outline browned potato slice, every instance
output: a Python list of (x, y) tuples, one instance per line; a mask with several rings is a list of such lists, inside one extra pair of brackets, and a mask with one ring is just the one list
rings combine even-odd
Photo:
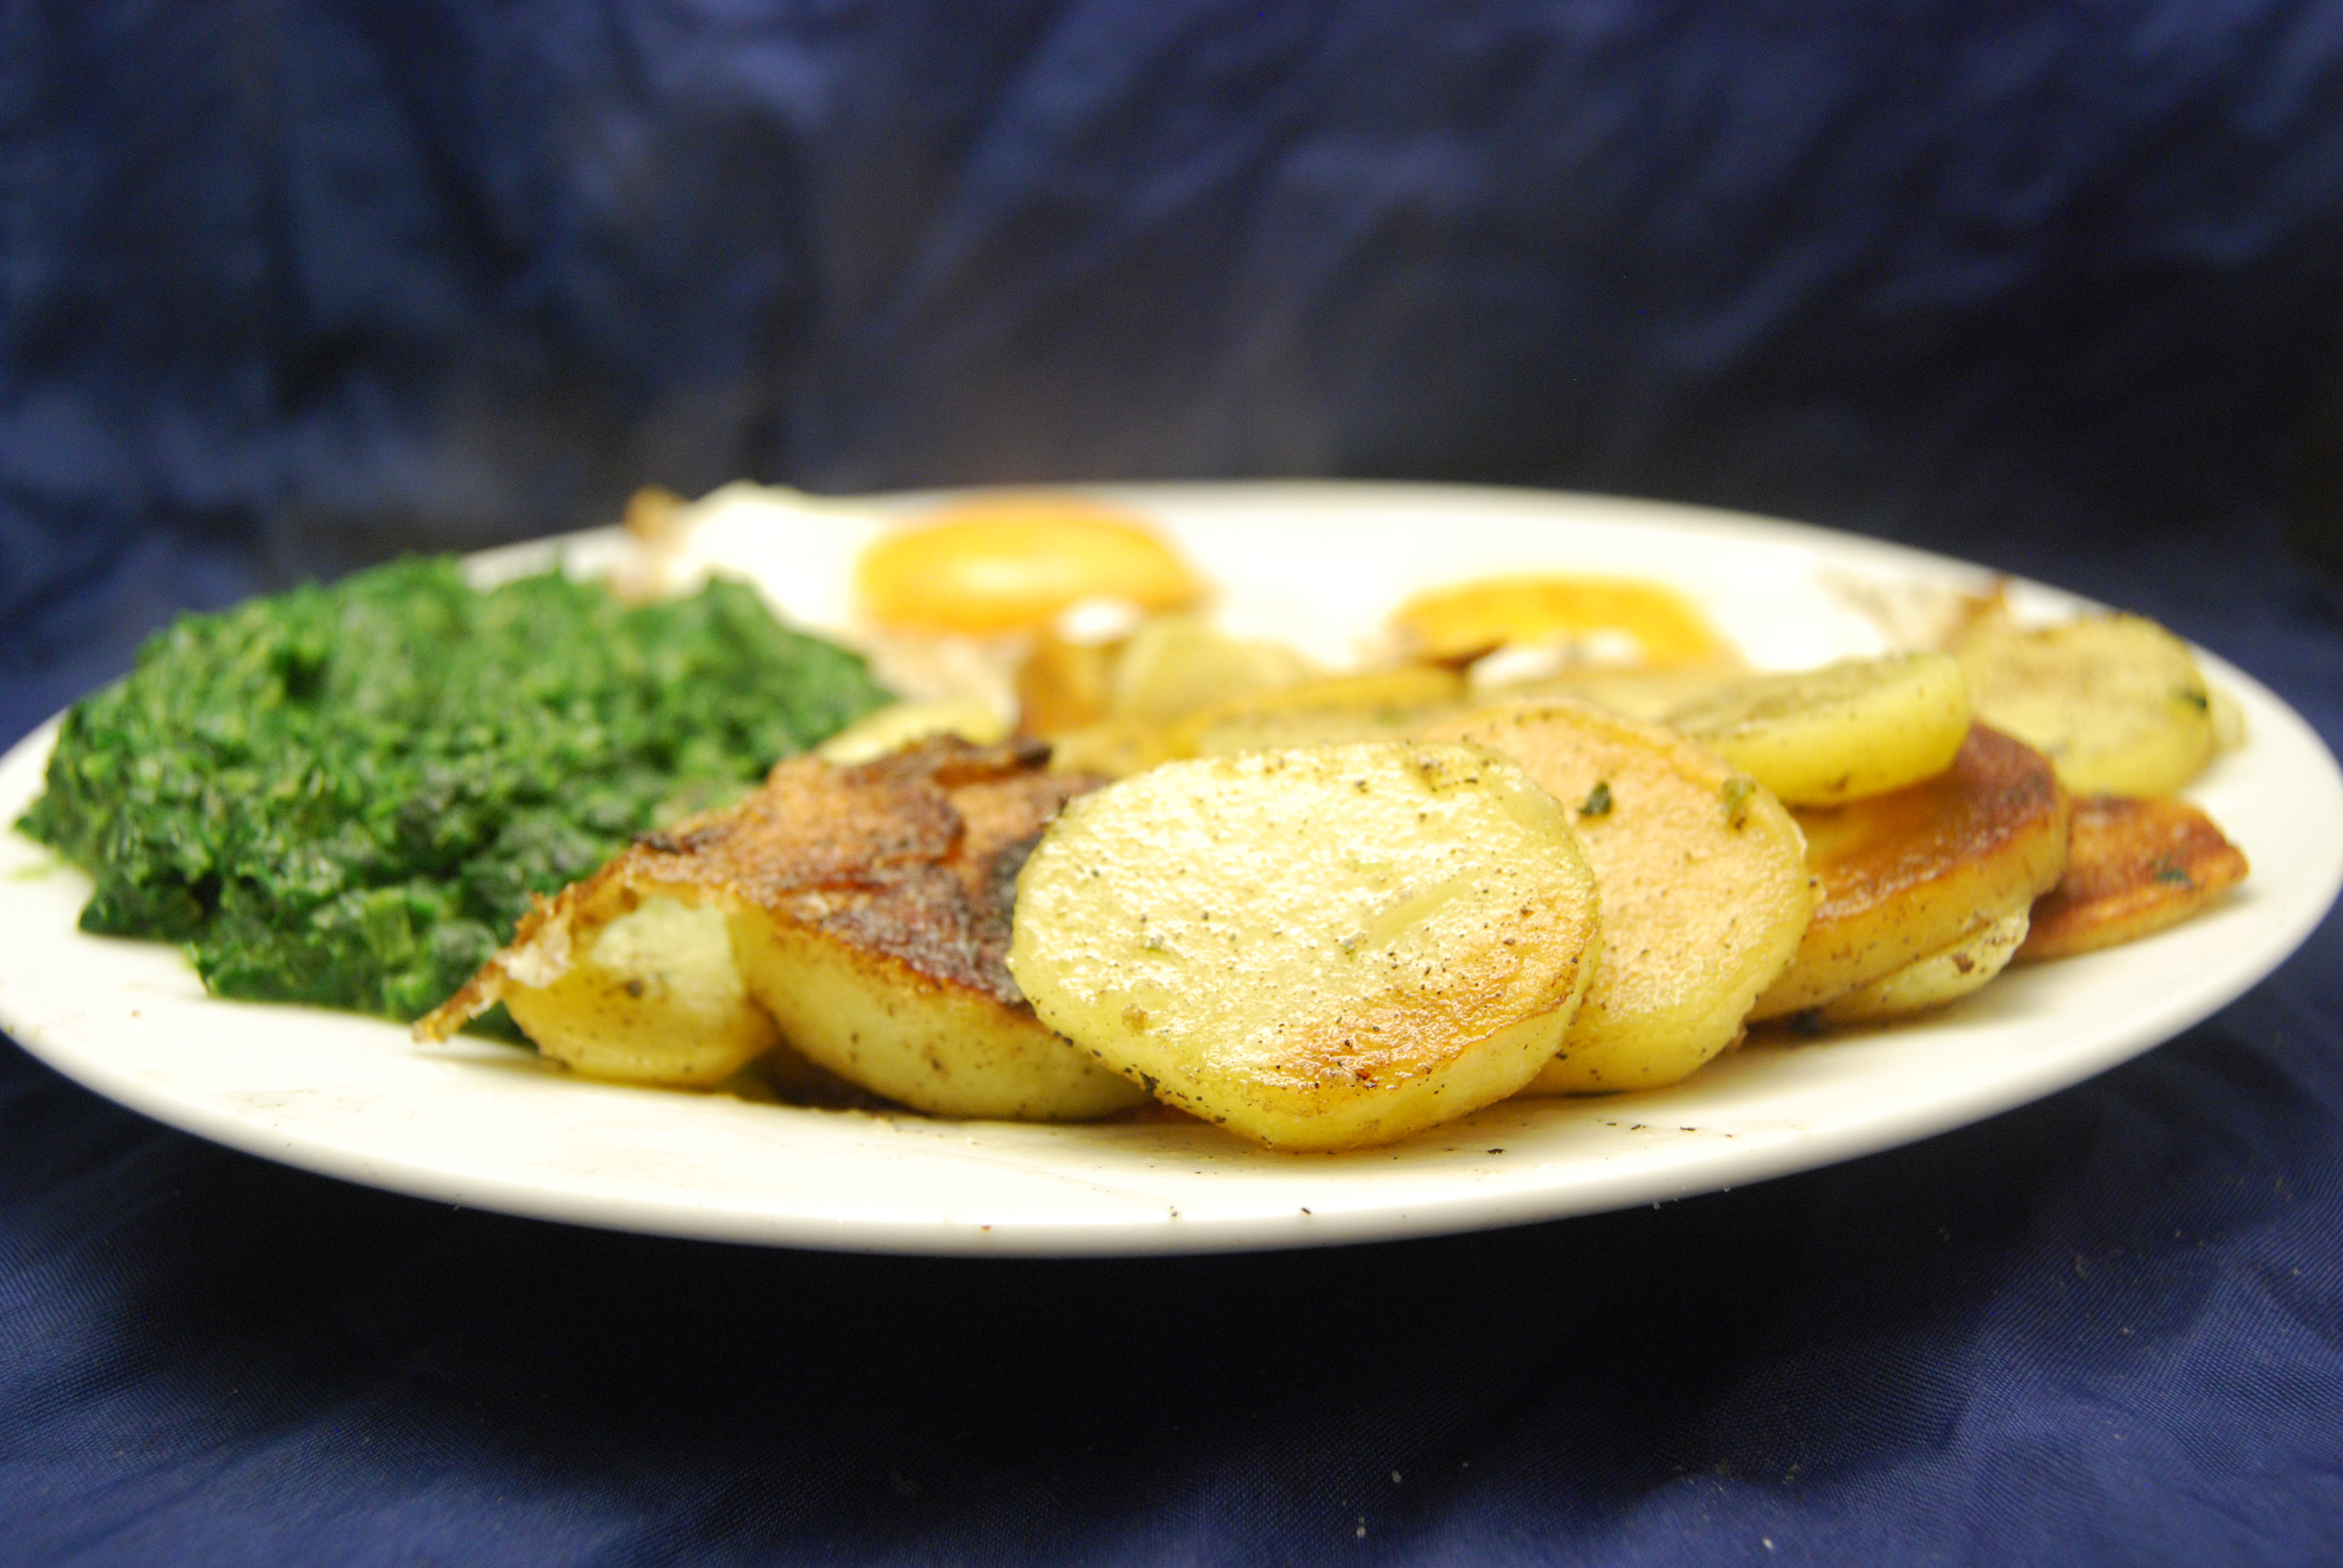
[(875, 946), (837, 939), (808, 925), (768, 918), (762, 910), (742, 910), (730, 918), (733, 943), (744, 980), (778, 1022), (783, 1036), (809, 1059), (846, 1081), (905, 1105), (938, 1115), (1023, 1121), (1083, 1121), (1105, 1114), (1144, 1098), (1133, 1086), (1101, 1068), (1037, 1021), (1015, 993), (988, 987), (977, 974), (937, 975), (934, 949), (910, 960)]
[(1980, 989), (2007, 967), (2028, 930), (2028, 906), (2023, 903), (1972, 930), (1946, 949), (1923, 957), (1889, 974), (1839, 994), (1814, 1010), (1816, 1020), (1829, 1026), (1867, 1025), (1891, 1021), (1946, 1006)]
[(1513, 758), (1571, 811), (1579, 839), (1596, 876), (1604, 936), (1604, 960), (1558, 1053), (1531, 1085), (1532, 1092), (1584, 1092), (1658, 1087), (1690, 1074), (1736, 1040), (1753, 1000), (1789, 964), (1813, 906), (1801, 835), (1786, 811), (1766, 793), (1744, 789), (1723, 760), (1671, 731), (1582, 703), (1551, 700), (1479, 714), (1435, 727), (1425, 738), (1476, 741)]
[(1276, 1148), (1327, 1151), (1387, 1141), (1513, 1094), (1553, 1056), (1592, 968), (1597, 940), (1595, 885), (1562, 809), (1513, 763), (1477, 746), (1377, 742), (1175, 761), (1073, 800), (1036, 846), (1021, 876), (1010, 966), (1043, 1020), (1172, 1104)]
[[(1005, 969), (1008, 910), (1017, 858), (1061, 804), (1097, 781), (1043, 772), (1035, 752), (942, 739), (850, 769), (803, 758), (779, 766), (762, 789), (733, 807), (649, 836), (532, 914), (513, 943), (417, 1029), (435, 1039), (502, 999), (548, 1053), (608, 1074), (609, 1056), (588, 1056), (566, 1029), (579, 1010), (539, 1006), (618, 914), (658, 900), (722, 914), (727, 934), (720, 960), (789, 1043), (820, 1066), (873, 1093), (940, 1115), (1081, 1120), (1137, 1101), (1140, 1093), (1040, 1024)], [(653, 1017), (644, 1039), (689, 1040), (688, 1020)]]
[(1795, 814), (1806, 836), (1808, 866), (1820, 881), (1815, 914), (1791, 967), (1757, 1000), (1751, 1018), (1764, 1020), (1802, 1011), (1940, 950), (2055, 884), (2066, 862), (2068, 804), (2046, 759), (2027, 746), (1977, 725), (1946, 773), (1900, 791)]
[(2016, 955), (2021, 963), (2061, 958), (2134, 940), (2185, 920), (2247, 876), (2247, 859), (2200, 809), (2178, 799), (2087, 795), (2074, 803), (2067, 869), (2056, 886), (2034, 905), (2032, 931)]

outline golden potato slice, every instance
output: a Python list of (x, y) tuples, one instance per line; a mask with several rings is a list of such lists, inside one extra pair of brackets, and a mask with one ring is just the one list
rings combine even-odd
[(2034, 905), (2032, 930), (2016, 960), (2026, 963), (2069, 956), (2137, 940), (2187, 920), (2248, 875), (2247, 858), (2199, 809), (2177, 799), (2091, 796), (2075, 801), (2066, 868), (2058, 884)]
[(750, 998), (734, 962), (723, 911), (663, 896), (638, 898), (613, 885), (591, 918), (570, 925), (568, 961), (543, 986), (515, 984), (503, 996), (516, 1024), (550, 1057), (585, 1074), (618, 1081), (690, 1088), (714, 1085), (780, 1044), (780, 1035), (770, 1016)]
[(1051, 767), (1055, 770), (1118, 779), (1174, 759), (1172, 727), (1159, 721), (1109, 719), (1060, 734), (1051, 740)]
[(1684, 1079), (1735, 1040), (1753, 1000), (1789, 964), (1807, 924), (1813, 900), (1800, 832), (1784, 808), (1764, 791), (1727, 790), (1736, 777), (1724, 761), (1671, 731), (1583, 703), (1549, 700), (1472, 716), (1427, 729), (1424, 739), (1474, 741), (1513, 758), (1568, 809), (1599, 887), (1604, 959), (1554, 1060), (1542, 1068), (1529, 1092), (1587, 1092), (1657, 1087)]
[(1432, 665), (1412, 665), (1388, 669), (1313, 678), (1218, 703), (1175, 723), (1170, 743), (1175, 755), (1189, 757), (1402, 737), (1461, 702), (1465, 688), (1463, 678), (1453, 670)]
[(839, 767), (863, 763), (936, 736), (954, 736), (977, 745), (990, 745), (1006, 739), (1009, 727), (998, 710), (981, 698), (961, 696), (899, 701), (878, 709), (835, 734), (816, 748), (814, 755)]
[(1807, 864), (1820, 882), (1813, 918), (1791, 966), (1759, 997), (1751, 1012), (1753, 1021), (1800, 1012), (1941, 950), (2056, 884), (2066, 861), (2068, 801), (2046, 759), (2026, 745), (1976, 725), (1949, 769), (1925, 783), (1841, 806), (1795, 812), (1807, 840)]
[(1106, 716), (1114, 720), (1167, 723), (1221, 702), (1298, 683), (1312, 675), (1312, 668), (1297, 652), (1277, 642), (1232, 638), (1196, 616), (1161, 616), (1147, 621), (1133, 635), (1116, 658), (1109, 682)]
[[(643, 837), (601, 869), (532, 911), (512, 943), (417, 1030), (437, 1039), (500, 999), (545, 1051), (608, 1074), (616, 1059), (577, 1032), (592, 1016), (558, 1000), (581, 952), (598, 949), (610, 922), (656, 900), (690, 908), (696, 932), (718, 913), (728, 940), (700, 949), (709, 965), (729, 965), (739, 989), (777, 1025), (778, 1035), (818, 1065), (873, 1093), (939, 1115), (1081, 1120), (1137, 1101), (1139, 1091), (1043, 1027), (1025, 1004), (1005, 966), (1008, 914), (1018, 858), (1060, 805), (1097, 781), (1045, 773), (1038, 751), (938, 739), (858, 767), (837, 768), (808, 757), (782, 763), (759, 791), (733, 806)], [(658, 1011), (661, 995), (647, 990), (636, 1024), (650, 1038), (687, 1041), (696, 1016)], [(710, 980), (702, 993), (729, 999), (735, 992)]]
[(1089, 598), (1115, 598), (1151, 610), (1188, 605), (1202, 596), (1202, 581), (1167, 543), (1125, 512), (1076, 497), (1043, 493), (998, 496), (946, 509), (873, 544), (857, 563), (856, 586), (862, 608), (876, 625), (897, 629), (983, 636), (1047, 628), (1069, 607)]
[(1598, 941), (1594, 881), (1560, 807), (1514, 764), (1476, 746), (1374, 742), (1173, 762), (1073, 800), (1043, 837), (1021, 872), (1009, 966), (1045, 1021), (1172, 1104), (1276, 1148), (1326, 1151), (1386, 1141), (1513, 1094), (1554, 1054), (1594, 965)]
[[(1609, 662), (1660, 665), (1705, 662), (1725, 653), (1727, 646), (1691, 602), (1673, 588), (1647, 581), (1574, 575), (1524, 575), (1480, 580), (1429, 591), (1409, 598), (1392, 616), (1392, 628), (1408, 655), (1426, 661), (1463, 664), (1509, 645), (1566, 643), (1589, 646), (1594, 652), (1617, 653)], [(1610, 638), (1624, 641), (1616, 651), (1600, 646)]]
[(1814, 1010), (1815, 1020), (1825, 1026), (1850, 1026), (1883, 1023), (1943, 1007), (1980, 989), (2006, 968), (2028, 932), (2028, 905), (2023, 904), (1987, 921), (1938, 952), (1926, 955), (1885, 976), (1839, 994)]
[(1280, 642), (1231, 637), (1197, 615), (1162, 615), (1142, 619), (1128, 637), (1106, 644), (1088, 644), (1053, 633), (1039, 639), (1016, 674), (1021, 732), (1051, 740), (1059, 767), (1120, 777), (1167, 759), (1192, 755), (1198, 717), (1222, 706), (1311, 681), (1313, 669), (1297, 651)]
[(931, 973), (933, 966), (864, 942), (839, 940), (807, 924), (767, 919), (761, 910), (741, 910), (730, 916), (733, 946), (745, 983), (777, 1021), (783, 1037), (810, 1060), (846, 1081), (901, 1104), (941, 1116), (1043, 1121), (1088, 1121), (1135, 1103), (1144, 1097), (1134, 1086), (1100, 1067), (1041, 1025), (1021, 1005), (970, 980)]
[(1412, 666), (1394, 670), (1344, 676), (1310, 678), (1262, 689), (1175, 717), (1108, 718), (1059, 733), (1053, 739), (1052, 767), (1120, 779), (1163, 762), (1200, 756), (1404, 736), (1454, 703), (1463, 683), (1454, 672), (1431, 666)]
[(1746, 670), (1736, 664), (1713, 664), (1651, 669), (1576, 669), (1521, 680), (1483, 678), (1498, 660), (1492, 658), (1474, 665), (1471, 671), (1473, 692), (1486, 705), (1559, 697), (1581, 699), (1635, 719), (1663, 723), (1672, 713), (1748, 678)]
[(1836, 662), (1813, 670), (1750, 678), (1673, 711), (1665, 721), (1718, 753), (1792, 805), (1828, 805), (1895, 790), (1933, 777), (1950, 766), (1969, 729), (1969, 702), (1960, 665), (1946, 654), (1921, 653)]
[(1958, 649), (1977, 719), (2038, 749), (2050, 758), (2063, 784), (2077, 794), (2168, 795), (2201, 772), (2217, 749), (2217, 722), (2207, 685), (2187, 645), (2149, 619), (2112, 613), (2030, 631), (2000, 618), (1978, 627)]

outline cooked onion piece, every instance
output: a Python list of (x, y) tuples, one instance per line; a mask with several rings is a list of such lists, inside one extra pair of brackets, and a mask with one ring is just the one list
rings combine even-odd
[(1810, 670), (1747, 678), (1668, 714), (1667, 723), (1714, 749), (1792, 805), (1828, 805), (1895, 790), (1936, 775), (1950, 766), (1968, 730), (1971, 710), (1960, 664), (1946, 654), (1922, 653), (1844, 661)]
[(857, 563), (857, 591), (865, 611), (875, 624), (892, 629), (983, 636), (1043, 630), (1071, 606), (1089, 599), (1119, 599), (1149, 610), (1191, 604), (1202, 595), (1202, 581), (1172, 548), (1134, 518), (1109, 507), (1067, 495), (1012, 493), (949, 508), (880, 540)]
[(1529, 1087), (1532, 1092), (1582, 1092), (1652, 1088), (1683, 1080), (1736, 1040), (1752, 1002), (1792, 960), (1811, 912), (1812, 896), (1800, 831), (1779, 803), (1761, 790), (1735, 789), (1735, 775), (1721, 759), (1671, 731), (1581, 703), (1550, 700), (1474, 715), (1426, 730), (1425, 739), (1474, 741), (1511, 757), (1568, 809), (1600, 890), (1604, 958), (1559, 1050)]
[(2008, 966), (2028, 931), (2027, 905), (2024, 904), (1984, 923), (1938, 952), (1926, 956), (1889, 974), (1839, 994), (1815, 1010), (1817, 1020), (1831, 1027), (1881, 1023), (1943, 1007), (1977, 990)]
[(1525, 575), (1481, 580), (1429, 591), (1409, 598), (1393, 614), (1391, 624), (1403, 649), (1413, 657), (1433, 662), (1465, 664), (1508, 645), (1572, 645), (1592, 660), (1622, 664), (1669, 665), (1703, 663), (1727, 656), (1727, 646), (1689, 600), (1671, 588), (1641, 580), (1570, 575)]
[(2201, 810), (2185, 801), (2093, 795), (2075, 801), (2067, 866), (2058, 884), (2034, 905), (2032, 931), (2017, 954), (2017, 962), (2029, 963), (2090, 951), (2145, 937), (2186, 920), (2247, 876), (2247, 858)]
[(2068, 802), (2046, 759), (2028, 747), (1980, 725), (1974, 727), (1950, 769), (1925, 783), (1837, 807), (1795, 812), (1807, 841), (1807, 864), (1820, 883), (1813, 918), (1791, 966), (1758, 1000), (1751, 1013), (1756, 1020), (1806, 1010), (1943, 950), (2056, 884), (2066, 862)]
[(1595, 883), (1560, 807), (1514, 764), (1476, 746), (1375, 742), (1172, 762), (1072, 801), (1042, 838), (1021, 871), (1009, 966), (1043, 1020), (1173, 1105), (1279, 1149), (1332, 1150), (1387, 1141), (1514, 1093), (1554, 1055), (1593, 968), (1598, 938)]
[[(598, 1017), (566, 998), (581, 957), (600, 950), (624, 915), (661, 901), (683, 907), (707, 976), (696, 990), (645, 989), (631, 1019), (646, 1039), (684, 1042), (720, 999), (748, 1042), (737, 1000), (742, 991), (791, 1048), (860, 1088), (921, 1111), (953, 1116), (1080, 1121), (1136, 1102), (1140, 1092), (1041, 1026), (1020, 996), (1003, 963), (1017, 858), (1061, 803), (1096, 781), (1045, 773), (1037, 756), (1012, 747), (978, 748), (946, 738), (850, 769), (801, 758), (777, 767), (763, 789), (734, 806), (645, 837), (585, 881), (570, 886), (525, 920), (516, 940), (417, 1030), (439, 1039), (499, 999), (547, 1054), (603, 1075), (680, 1082), (674, 1071), (631, 1071), (590, 1032)], [(729, 940), (718, 945), (706, 920), (713, 913)], [(712, 1000), (693, 1011), (681, 1004), (694, 996)], [(691, 1082), (724, 1076), (708, 1066)]]
[(2063, 784), (2073, 792), (2146, 796), (2169, 795), (2197, 776), (2216, 752), (2218, 737), (2213, 699), (2188, 646), (2150, 619), (2112, 613), (2029, 631), (2002, 618), (1981, 625), (1958, 651), (1978, 719), (2033, 746), (2050, 758)]
[(1039, 637), (1016, 670), (1014, 684), (1020, 732), (1042, 739), (1051, 739), (1098, 723), (1105, 718), (1115, 661), (1121, 648), (1120, 641), (1091, 643), (1067, 638), (1052, 631)]

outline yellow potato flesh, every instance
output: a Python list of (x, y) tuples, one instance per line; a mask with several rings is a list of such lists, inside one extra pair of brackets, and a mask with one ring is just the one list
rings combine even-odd
[(1439, 709), (1453, 708), (1463, 698), (1466, 685), (1459, 673), (1438, 666), (1413, 665), (1391, 669), (1315, 678), (1220, 702), (1177, 722), (1171, 741), (1178, 756), (1204, 756), (1401, 736), (1433, 720)]
[[(1311, 681), (1311, 669), (1299, 655), (1279, 643), (1231, 638), (1197, 617), (1167, 614), (1146, 622), (1103, 666), (1103, 701), (1098, 718), (1051, 732), (1053, 769), (1123, 777), (1159, 763), (1194, 755), (1196, 733), (1210, 715), (1232, 703), (1267, 697)], [(1076, 712), (1074, 703), (1058, 704), (1050, 692), (1045, 719), (1054, 720)], [(1071, 674), (1073, 662), (1053, 660)]]
[(1683, 666), (1654, 669), (1579, 669), (1514, 682), (1485, 684), (1483, 678), (1485, 664), (1473, 667), (1473, 678), (1482, 706), (1561, 697), (1584, 700), (1632, 718), (1658, 722), (1695, 700), (1746, 678), (1746, 671), (1736, 665)]
[(2218, 727), (2213, 699), (2187, 645), (2152, 621), (2134, 616), (2107, 614), (2030, 631), (2003, 621), (1981, 627), (1959, 652), (1979, 719), (2034, 746), (2050, 758), (2064, 786), (2077, 793), (2158, 797), (2177, 791), (2200, 773), (2218, 748)]
[(1135, 519), (1111, 508), (1068, 496), (1032, 495), (993, 498), (948, 510), (872, 545), (858, 561), (855, 584), (863, 610), (876, 625), (894, 629), (984, 636), (1045, 629), (1071, 607), (1087, 599), (1113, 598), (1152, 610), (1185, 605), (1201, 597), (1202, 580), (1170, 546)]
[(623, 1081), (692, 1087), (714, 1085), (780, 1043), (773, 1020), (749, 997), (734, 963), (725, 917), (721, 910), (660, 897), (632, 902), (621, 896), (608, 900), (608, 919), (593, 923), (565, 923), (542, 953), (541, 986), (514, 986), (502, 997), (515, 1021), (545, 1055), (587, 1075)]
[(1106, 716), (1116, 721), (1166, 723), (1237, 697), (1288, 687), (1309, 678), (1312, 671), (1300, 655), (1279, 642), (1232, 638), (1194, 616), (1161, 616), (1142, 624), (1116, 657), (1109, 680)]
[(1071, 801), (1036, 847), (1021, 874), (1009, 967), (1043, 1021), (1172, 1104), (1276, 1148), (1329, 1151), (1387, 1141), (1513, 1094), (1554, 1054), (1592, 969), (1598, 941), (1594, 882), (1559, 807), (1515, 765), (1478, 747), (1379, 742), (1173, 762)]
[(1717, 758), (1667, 730), (1583, 703), (1547, 700), (1473, 716), (1426, 730), (1424, 738), (1476, 741), (1513, 758), (1568, 809), (1600, 890), (1604, 958), (1554, 1061), (1543, 1068), (1529, 1092), (1590, 1092), (1658, 1087), (1685, 1078), (1736, 1040), (1752, 1002), (1793, 959), (1810, 916), (1812, 897), (1800, 832), (1780, 803), (1759, 792), (1725, 805), (1732, 770)]
[(1896, 790), (1939, 774), (1951, 764), (1970, 728), (1970, 703), (1960, 665), (1947, 654), (1922, 653), (1875, 659), (1848, 660), (1810, 670), (1747, 678), (1669, 713), (1667, 723), (1710, 748), (1792, 806), (1827, 805)]
[(997, 709), (980, 698), (961, 696), (896, 702), (869, 714), (821, 743), (814, 751), (822, 760), (841, 766), (866, 762), (935, 736), (952, 735), (975, 744), (987, 745), (1004, 739), (1009, 727)]
[(1990, 920), (1938, 952), (1924, 956), (1901, 969), (1834, 997), (1815, 1010), (1819, 1021), (1834, 1027), (1884, 1023), (1941, 1008), (1979, 990), (2008, 966), (2028, 932), (2028, 906), (2024, 903)]

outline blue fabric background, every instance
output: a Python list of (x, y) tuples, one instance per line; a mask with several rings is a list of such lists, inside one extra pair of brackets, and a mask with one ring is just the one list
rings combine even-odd
[[(166, 615), (407, 548), (468, 546), (605, 520), (639, 482), (695, 492), (742, 474), (828, 490), (974, 480), (1299, 474), (1491, 479), (1711, 501), (1865, 530), (2031, 572), (2161, 616), (2261, 678), (2343, 742), (2343, 592), (2288, 538), (2331, 539), (2343, 478), (2343, 5), (2281, 0), (1412, 5), (1359, 0), (507, 4), (83, 0), (0, 10), (0, 740), (116, 671)], [(0, 1050), (0, 1563), (1097, 1562), (2321, 1563), (2343, 1553), (2343, 938), (2333, 919), (2277, 977), (2198, 1030), (2103, 1079), (1981, 1126), (1841, 1168), (1664, 1208), (1483, 1236), (1298, 1255), (1110, 1263), (951, 1263), (724, 1250), (454, 1212), (276, 1168), (155, 1127)]]

